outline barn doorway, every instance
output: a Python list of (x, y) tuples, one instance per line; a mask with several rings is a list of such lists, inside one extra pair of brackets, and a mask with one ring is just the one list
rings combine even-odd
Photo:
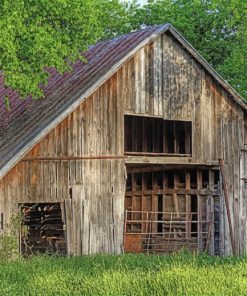
[(125, 236), (124, 240), (125, 252), (169, 253), (185, 248), (192, 251), (194, 250), (205, 251), (215, 254), (219, 248), (219, 202), (221, 194), (219, 182), (219, 171), (206, 168), (201, 169), (195, 168), (183, 168), (169, 167), (165, 168), (160, 166), (150, 167), (144, 167), (146, 168), (132, 167), (127, 168), (128, 174), (126, 186), (125, 205)]
[(20, 236), (20, 247), (22, 255), (27, 256), (34, 254), (53, 254), (66, 255), (66, 246), (64, 220), (63, 208), (63, 204), (59, 203), (25, 203), (19, 205), (22, 215), (22, 224)]

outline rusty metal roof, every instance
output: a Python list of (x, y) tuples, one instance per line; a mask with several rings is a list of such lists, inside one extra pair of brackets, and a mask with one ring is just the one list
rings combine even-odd
[[(4, 88), (3, 78), (0, 73), (0, 178), (10, 170), (25, 154), (35, 144), (57, 124), (71, 112), (87, 97), (101, 84), (107, 79), (107, 73), (112, 73), (115, 71), (140, 48), (150, 42), (160, 34), (168, 30), (175, 35), (179, 33), (169, 24), (159, 26), (151, 27), (124, 35), (107, 41), (101, 42), (91, 47), (86, 54), (87, 62), (77, 61), (73, 66), (71, 71), (64, 74), (60, 74), (54, 69), (48, 70), (51, 74), (48, 85), (44, 89), (45, 99), (32, 100), (30, 96), (23, 100), (18, 97), (18, 93), (10, 89)], [(4, 105), (4, 95), (8, 95), (10, 103), (10, 111), (7, 111)], [(176, 38), (182, 38), (180, 34)], [(187, 42), (182, 40), (178, 40), (181, 42)], [(191, 47), (194, 52), (195, 50)]]

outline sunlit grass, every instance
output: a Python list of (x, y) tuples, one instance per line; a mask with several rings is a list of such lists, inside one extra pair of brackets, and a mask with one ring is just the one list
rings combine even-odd
[(247, 257), (231, 257), (225, 258), (215, 257), (211, 257), (204, 254), (200, 255), (183, 252), (178, 254), (170, 256), (127, 255), (115, 256), (107, 255), (87, 256), (71, 258), (53, 257), (34, 257), (31, 259), (12, 262), (2, 262), (0, 265), (0, 295), (121, 295), (214, 295), (247, 295)]

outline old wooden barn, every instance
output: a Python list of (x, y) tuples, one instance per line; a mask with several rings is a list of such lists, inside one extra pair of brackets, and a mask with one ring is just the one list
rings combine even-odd
[(101, 253), (139, 252), (152, 253), (167, 253), (185, 248), (223, 255), (246, 253), (247, 242), (246, 234), (247, 208), (246, 180), (247, 174), (247, 122), (246, 103), (210, 66), (171, 25), (167, 24), (132, 33), (107, 41), (101, 42), (90, 48), (86, 55), (88, 63), (78, 61), (71, 72), (61, 75), (52, 69), (49, 83), (45, 90), (45, 99), (34, 101), (30, 99), (19, 100), (17, 92), (4, 88), (1, 77), (0, 96), (9, 95), (11, 111), (6, 110), (1, 99), (0, 122), (0, 232), (6, 231), (13, 215), (21, 211), (27, 231), (18, 233), (20, 237), (20, 250), (23, 254), (39, 252), (57, 252), (75, 255)]

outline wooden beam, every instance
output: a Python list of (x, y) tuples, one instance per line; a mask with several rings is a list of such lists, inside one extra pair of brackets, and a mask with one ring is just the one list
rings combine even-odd
[[(214, 236), (215, 230), (215, 226), (214, 207), (214, 199), (212, 195), (208, 198), (207, 212), (208, 212), (207, 214), (209, 222), (210, 223), (208, 231), (209, 235), (208, 237), (209, 239), (209, 253), (210, 255), (214, 255), (215, 254), (214, 245), (215, 238)], [(214, 189), (214, 173), (211, 169), (209, 172), (209, 189), (212, 190)]]
[[(192, 216), (190, 212), (191, 212), (191, 196), (187, 194), (185, 195), (186, 201), (186, 221), (189, 223), (186, 223), (186, 238), (189, 239), (191, 238), (191, 222)], [(185, 174), (185, 188), (186, 190), (190, 190), (190, 174), (186, 169)]]
[(185, 194), (194, 195), (198, 195), (196, 194), (203, 195), (211, 195), (212, 192), (210, 190), (206, 189), (184, 189), (180, 188), (174, 189), (168, 189), (164, 188), (166, 189), (147, 190), (141, 191), (143, 190), (131, 191), (127, 191), (125, 195), (127, 196), (136, 195), (152, 195), (152, 194), (156, 195), (160, 195), (164, 194), (171, 195), (175, 193), (181, 195), (187, 195)]
[(125, 162), (127, 164), (153, 164), (170, 165), (168, 164), (175, 165), (181, 165), (188, 164), (192, 166), (212, 166), (219, 167), (219, 162), (217, 161), (194, 162), (193, 161), (190, 157), (181, 157), (171, 156), (171, 154), (168, 156), (130, 156), (126, 155)]
[[(174, 164), (176, 165), (170, 164), (166, 165), (156, 164), (146, 164), (144, 163), (137, 166), (133, 166), (132, 168), (131, 164), (129, 164), (127, 166), (127, 173), (146, 172), (157, 172), (163, 171), (163, 173), (167, 173), (165, 172), (168, 171), (172, 168), (177, 169), (184, 169), (184, 164)], [(197, 167), (202, 168), (208, 168), (209, 166), (203, 165), (197, 165)], [(210, 168), (211, 170), (215, 170), (218, 169), (218, 166), (210, 166)], [(186, 168), (195, 168), (195, 165), (186, 165)], [(167, 175), (163, 177), (167, 179)]]
[(153, 157), (162, 156), (179, 157), (191, 157), (191, 155), (189, 154), (172, 153), (166, 153), (150, 152), (128, 152), (128, 151), (124, 153), (127, 156), (146, 156)]
[(93, 156), (90, 155), (86, 156), (71, 156), (65, 157), (67, 156), (57, 157), (27, 157), (21, 160), (24, 161), (54, 161), (71, 160), (82, 160), (91, 159), (89, 160), (97, 159), (122, 159), (126, 158), (124, 156), (114, 155), (105, 155)]
[(237, 255), (234, 236), (232, 223), (230, 211), (229, 198), (227, 183), (225, 174), (225, 170), (224, 161), (221, 157), (219, 160), (221, 172), (223, 185), (224, 195), (225, 202), (227, 214), (227, 216), (229, 227), (231, 243), (233, 254), (233, 255)]

